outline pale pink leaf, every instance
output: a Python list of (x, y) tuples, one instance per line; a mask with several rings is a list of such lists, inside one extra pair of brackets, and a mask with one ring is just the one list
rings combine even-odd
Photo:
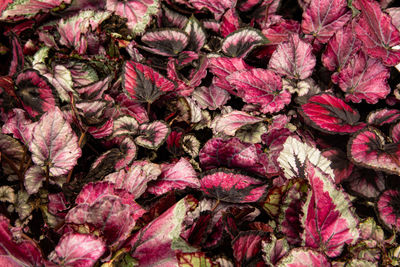
[(217, 133), (223, 133), (230, 136), (234, 136), (237, 130), (244, 126), (254, 124), (259, 122), (263, 120), (262, 118), (256, 117), (242, 111), (235, 111), (228, 113), (218, 117), (216, 117), (212, 123), (212, 129)]
[(277, 73), (285, 76), (292, 79), (300, 79), (302, 80), (308, 78), (312, 73), (316, 63), (316, 59), (314, 54), (312, 52), (312, 45), (301, 40), (297, 34), (289, 35), (289, 42), (281, 43), (273, 53), (269, 62), (269, 68), (276, 71)]
[(55, 176), (66, 174), (77, 164), (77, 160), (81, 155), (81, 149), (78, 144), (78, 138), (67, 121), (63, 118), (63, 114), (57, 106), (54, 110), (46, 112), (41, 118), (39, 122), (33, 130), (33, 137), (29, 145), (29, 149), (32, 153), (32, 161), (36, 164), (43, 167), (48, 167), (50, 175)]
[(276, 266), (281, 267), (311, 267), (309, 266), (318, 267), (326, 267), (331, 266), (328, 260), (325, 255), (320, 252), (311, 249), (303, 248), (293, 248), (281, 261), (280, 260)]

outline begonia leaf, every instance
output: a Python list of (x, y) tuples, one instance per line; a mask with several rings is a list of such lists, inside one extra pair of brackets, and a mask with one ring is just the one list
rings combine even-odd
[(133, 236), (129, 243), (132, 248), (131, 256), (138, 260), (140, 266), (155, 266), (161, 264), (165, 266), (178, 266), (178, 261), (175, 253), (184, 253), (195, 252), (195, 249), (188, 245), (180, 236), (184, 226), (183, 224), (188, 212), (196, 207), (198, 201), (189, 195), (179, 201), (163, 213), (157, 218), (148, 224)]
[(43, 266), (44, 260), (42, 254), (40, 250), (32, 239), (27, 239), (21, 236), (21, 229), (10, 227), (10, 220), (3, 215), (0, 215), (0, 265), (3, 266), (17, 267), (34, 266)]
[(306, 178), (307, 174), (305, 168), (306, 162), (309, 161), (316, 166), (325, 173), (330, 176), (330, 179), (334, 179), (334, 173), (331, 167), (331, 161), (322, 155), (321, 151), (314, 147), (306, 143), (301, 142), (296, 137), (289, 136), (283, 145), (283, 149), (280, 153), (278, 160), (279, 165), (281, 169), (283, 169), (285, 177), (289, 179), (298, 178)]
[(266, 152), (268, 159), (266, 162), (266, 171), (268, 175), (273, 176), (279, 173), (280, 171), (278, 160), (280, 153), (283, 149), (283, 145), (286, 141), (287, 137), (291, 135), (291, 133), (287, 128), (281, 129), (275, 129), (271, 126), (272, 129), (265, 133), (261, 136), (262, 142), (266, 145), (268, 149)]
[(281, 43), (273, 53), (269, 62), (269, 68), (275, 71), (280, 74), (292, 79), (300, 79), (302, 80), (308, 78), (312, 73), (316, 63), (316, 59), (312, 52), (312, 46), (304, 41), (300, 39), (299, 35), (294, 34), (289, 36), (288, 42)]
[(145, 0), (130, 0), (121, 2), (117, 0), (106, 0), (106, 10), (113, 12), (117, 15), (127, 19), (127, 25), (128, 27), (134, 35), (138, 34), (144, 31), (150, 21), (151, 17), (157, 13), (159, 9), (159, 1), (157, 0), (143, 1)]
[(291, 102), (291, 94), (285, 90), (282, 90), (282, 81), (280, 76), (270, 70), (260, 69), (252, 69), (250, 70), (238, 71), (226, 77), (226, 78), (230, 85), (234, 87), (238, 93), (238, 95), (242, 97), (244, 101), (248, 103), (261, 105), (261, 113), (274, 113), (281, 110)]
[(336, 148), (332, 148), (330, 149), (326, 149), (322, 151), (322, 155), (332, 162), (331, 163), (330, 167), (333, 169), (335, 177), (335, 183), (338, 184), (342, 181), (347, 179), (352, 174), (354, 167), (354, 165), (348, 160), (347, 155), (341, 150)]
[(396, 124), (391, 128), (390, 135), (394, 143), (396, 143), (400, 142), (400, 122)]
[(372, 127), (368, 127), (356, 133), (348, 142), (348, 157), (356, 164), (367, 168), (371, 168), (394, 174), (400, 174), (400, 166), (399, 162), (400, 152), (400, 143), (385, 143), (385, 136), (377, 129)]
[(199, 153), (200, 147), (200, 141), (193, 135), (189, 134), (184, 136), (183, 136), (180, 142), (181, 142), (182, 149), (193, 158), (197, 157)]
[(193, 252), (191, 253), (177, 253), (178, 265), (180, 267), (194, 267), (198, 266), (205, 267), (215, 267), (219, 266), (218, 264), (214, 264), (211, 258), (207, 257), (205, 253), (203, 252)]
[(302, 240), (300, 235), (303, 231), (303, 227), (301, 223), (301, 217), (304, 215), (302, 210), (302, 206), (304, 205), (306, 196), (304, 188), (304, 182), (301, 180), (294, 183), (288, 190), (282, 198), (279, 209), (280, 209), (279, 222), (279, 228), (285, 235), (288, 242), (293, 245), (300, 245)]
[(347, 63), (351, 58), (360, 48), (362, 43), (356, 36), (354, 33), (353, 24), (349, 23), (342, 28), (338, 30), (335, 34), (329, 41), (327, 45), (326, 49), (322, 55), (321, 60), (323, 64), (328, 70), (333, 71), (340, 71)]
[(149, 121), (148, 115), (147, 112), (142, 103), (139, 103), (134, 100), (130, 99), (125, 93), (120, 93), (116, 98), (116, 100), (119, 104), (117, 108), (117, 112), (118, 116), (120, 112), (121, 116), (122, 114), (129, 115), (135, 118), (139, 123), (143, 123)]
[(387, 124), (393, 123), (399, 120), (400, 118), (400, 110), (395, 109), (391, 109), (385, 108), (386, 109), (382, 109), (371, 112), (368, 116), (366, 120), (369, 125), (373, 125), (380, 126)]
[(63, 18), (58, 22), (57, 29), (60, 35), (60, 44), (64, 45), (70, 48), (74, 49), (80, 54), (85, 54), (87, 50), (88, 46), (88, 33), (91, 31), (95, 31), (103, 21), (105, 21), (111, 14), (110, 12), (104, 11), (82, 10), (78, 14), (73, 16), (66, 19)]
[(351, 101), (355, 103), (359, 103), (363, 100), (370, 104), (376, 104), (380, 99), (384, 99), (390, 92), (390, 88), (387, 81), (390, 75), (389, 70), (377, 59), (370, 58), (361, 51), (360, 51), (349, 60), (347, 64), (339, 73), (337, 77), (337, 82), (339, 86), (346, 94), (346, 101)]
[(194, 188), (200, 188), (200, 182), (194, 169), (190, 163), (185, 158), (181, 158), (178, 162), (169, 164), (161, 164), (161, 173), (158, 179), (150, 183), (147, 190), (148, 192), (156, 195), (160, 195), (172, 190), (183, 189), (187, 187)]
[(361, 15), (355, 27), (355, 31), (358, 38), (364, 43), (363, 49), (367, 54), (374, 58), (380, 59), (386, 66), (393, 66), (400, 63), (400, 51), (393, 48), (400, 45), (400, 31), (392, 24), (390, 16), (382, 11), (381, 8), (377, 2), (370, 0), (353, 0), (353, 5), (361, 11)]
[(209, 66), (210, 70), (215, 76), (213, 79), (213, 84), (217, 87), (225, 90), (233, 94), (237, 94), (235, 90), (225, 78), (236, 71), (245, 70), (250, 69), (250, 66), (245, 63), (243, 59), (239, 58), (215, 57), (209, 59)]
[(311, 126), (317, 129), (330, 134), (348, 134), (353, 133), (365, 127), (365, 123), (359, 122), (358, 121), (360, 117), (358, 111), (353, 109), (341, 99), (328, 93), (323, 93), (310, 97), (307, 103), (302, 105), (299, 110), (301, 114)]
[(71, 267), (88, 267), (93, 266), (98, 259), (103, 255), (106, 250), (105, 243), (101, 239), (96, 237), (92, 235), (75, 233), (69, 233), (62, 236), (58, 244), (53, 252), (49, 255), (49, 259), (55, 263), (60, 264), (60, 266)]
[(259, 118), (242, 111), (235, 111), (228, 113), (221, 116), (220, 117), (216, 117), (212, 123), (212, 127), (215, 133), (223, 133), (230, 136), (234, 136), (237, 130), (244, 126), (257, 123), (263, 120), (261, 119), (263, 118)]
[(184, 31), (188, 34), (189, 38), (188, 44), (185, 50), (198, 51), (203, 47), (206, 42), (206, 35), (199, 21), (193, 16), (188, 20), (188, 21), (184, 28)]
[(207, 196), (231, 203), (242, 203), (255, 202), (261, 199), (265, 195), (267, 186), (265, 183), (250, 176), (234, 172), (234, 171), (226, 169), (216, 169), (202, 174), (202, 177), (200, 181), (201, 185), (200, 189)]
[(24, 56), (22, 47), (20, 42), (17, 36), (16, 35), (12, 35), (11, 46), (12, 44), (12, 55), (13, 55), (8, 74), (10, 76), (12, 76), (17, 73), (21, 71), (24, 67)]
[(385, 10), (390, 16), (392, 20), (392, 24), (398, 29), (400, 28), (400, 7), (391, 7), (393, 8), (388, 8)]
[[(1, 15), (0, 20), (11, 18), (17, 16), (24, 16), (25, 18), (29, 18), (34, 16), (40, 12), (48, 12), (55, 8), (56, 8), (63, 4), (70, 4), (72, 0), (53, 0), (49, 1), (39, 0), (24, 0), (20, 1), (10, 1), (7, 7), (3, 11)], [(7, 1), (5, 4), (7, 5)]]
[(32, 166), (26, 171), (24, 179), (24, 186), (28, 194), (34, 194), (38, 192), (46, 178), (46, 176), (45, 172), (41, 167), (37, 166)]
[(111, 174), (105, 177), (104, 181), (108, 181), (114, 183), (116, 188), (125, 190), (131, 193), (137, 199), (145, 192), (149, 182), (158, 178), (161, 173), (161, 169), (159, 165), (153, 163), (145, 162), (146, 161), (140, 162), (136, 161), (134, 165), (131, 166), (128, 172), (125, 172), (125, 170), (121, 170), (117, 173)]
[(379, 217), (384, 224), (391, 229), (400, 230), (400, 216), (398, 207), (400, 202), (400, 192), (397, 190), (391, 189), (383, 192), (379, 198), (378, 202), (376, 204), (378, 211)]
[(228, 36), (229, 34), (239, 29), (240, 27), (240, 19), (235, 9), (228, 9), (223, 16), (221, 20), (221, 24), (220, 29), (221, 35), (224, 37)]
[(257, 145), (246, 143), (241, 141), (237, 138), (232, 138), (224, 141), (222, 138), (214, 138), (207, 141), (207, 142), (200, 151), (199, 156), (201, 167), (205, 170), (209, 170), (220, 167), (236, 168), (262, 175), (266, 175), (266, 170), (264, 164), (266, 164), (266, 155), (262, 153), (261, 148)]
[(141, 124), (139, 127), (138, 135), (135, 139), (136, 144), (151, 149), (156, 149), (162, 145), (165, 141), (170, 132), (170, 129), (166, 122), (160, 121), (152, 121), (154, 122)]
[(17, 87), (16, 93), (21, 100), (25, 110), (30, 116), (34, 117), (45, 112), (53, 109), (57, 104), (56, 92), (54, 88), (44, 76), (40, 75), (37, 71), (33, 70), (26, 70), (17, 76), (15, 83)]
[(5, 123), (2, 127), (2, 133), (7, 134), (13, 134), (14, 137), (18, 139), (22, 142), (27, 145), (30, 141), (32, 137), (32, 131), (35, 124), (28, 118), (26, 113), (24, 110), (15, 108), (17, 109), (14, 109), (10, 112), (6, 122)]
[(138, 133), (139, 129), (139, 124), (135, 118), (130, 116), (124, 115), (115, 120), (113, 126), (113, 136), (128, 135), (135, 135)]
[(180, 28), (180, 29), (184, 28), (187, 23), (188, 19), (186, 17), (162, 4), (162, 9), (161, 9), (163, 14), (161, 17), (161, 21), (163, 26), (168, 27)]
[(197, 87), (194, 91), (192, 95), (193, 98), (199, 105), (202, 109), (206, 109), (215, 110), (222, 107), (228, 101), (230, 97), (228, 92), (216, 86), (212, 85), (207, 87), (205, 86)]
[(77, 163), (77, 159), (81, 156), (81, 150), (78, 144), (78, 138), (67, 121), (63, 117), (62, 113), (57, 107), (51, 111), (46, 112), (41, 118), (38, 124), (34, 128), (32, 133), (33, 137), (29, 145), (29, 149), (32, 153), (32, 159), (34, 163), (42, 167), (48, 168), (49, 175), (58, 176), (68, 173)]
[(0, 202), (4, 202), (15, 203), (16, 201), (16, 196), (12, 187), (8, 186), (0, 186)]
[(320, 249), (325, 252), (328, 257), (337, 257), (342, 251), (345, 244), (354, 244), (360, 235), (357, 228), (358, 220), (351, 209), (351, 203), (346, 193), (342, 190), (337, 188), (331, 178), (327, 177), (321, 170), (309, 161), (307, 161), (305, 168), (307, 175), (307, 179), (311, 187), (311, 192), (309, 192), (307, 199), (302, 209), (304, 214), (301, 220), (304, 231), (302, 235), (303, 244), (314, 249)]
[(214, 16), (216, 20), (220, 20), (221, 17), (226, 10), (233, 7), (235, 5), (233, 0), (228, 0), (216, 1), (214, 0), (210, 1), (206, 0), (189, 0), (188, 2), (195, 8), (198, 10), (206, 9), (210, 11)]
[(131, 164), (132, 161), (136, 158), (137, 154), (137, 147), (131, 138), (124, 138), (119, 144), (119, 149), (122, 155), (122, 158), (116, 162), (115, 167), (116, 171), (126, 167)]
[(260, 32), (253, 28), (242, 28), (230, 34), (223, 40), (221, 49), (224, 54), (230, 57), (237, 57), (242, 58), (246, 56), (255, 46), (260, 45), (266, 44), (268, 42), (264, 35)]
[(110, 77), (89, 84), (84, 86), (82, 86), (75, 88), (77, 93), (79, 94), (81, 99), (92, 100), (98, 100), (102, 99), (103, 95), (104, 92), (108, 89), (110, 82)]
[(292, 34), (300, 34), (301, 31), (299, 22), (294, 20), (287, 20), (282, 18), (278, 21), (270, 25), (266, 28), (263, 27), (262, 32), (270, 42), (270, 44), (275, 45), (289, 40), (289, 35)]
[(143, 103), (151, 103), (158, 99), (162, 95), (166, 92), (171, 91), (175, 88), (175, 85), (170, 81), (155, 71), (151, 67), (132, 61), (128, 61), (125, 63), (124, 70), (123, 80), (122, 84), (126, 94), (132, 99)]
[(276, 266), (281, 267), (305, 267), (309, 266), (320, 267), (331, 266), (328, 260), (323, 253), (307, 248), (294, 248), (286, 255), (280, 260)]
[(288, 253), (290, 249), (290, 247), (286, 239), (284, 238), (277, 239), (274, 234), (271, 237), (271, 242), (263, 241), (262, 242), (262, 246), (263, 258), (266, 264), (268, 264), (272, 266), (276, 265), (280, 259)]
[(255, 266), (263, 265), (264, 262), (261, 255), (262, 247), (262, 242), (269, 240), (269, 236), (267, 233), (260, 231), (244, 231), (239, 233), (232, 242), (233, 253), (235, 261), (238, 266), (247, 266), (251, 263)]
[(189, 43), (189, 38), (188, 34), (184, 31), (177, 29), (158, 29), (153, 31), (149, 31), (144, 34), (141, 39), (143, 43), (144, 43), (149, 47), (142, 47), (145, 49), (153, 53), (165, 56), (175, 56), (185, 49), (185, 48)]
[(361, 196), (367, 198), (374, 199), (379, 196), (381, 192), (385, 190), (385, 177), (383, 172), (378, 172), (372, 171), (368, 169), (361, 169), (355, 171), (345, 183), (348, 183), (349, 191), (358, 196)]
[(342, 28), (347, 22), (351, 18), (351, 14), (347, 6), (347, 0), (312, 0), (308, 6), (308, 7), (303, 13), (303, 19), (301, 24), (303, 32), (307, 34), (313, 35), (318, 40), (323, 43), (327, 43), (330, 38), (334, 33)]

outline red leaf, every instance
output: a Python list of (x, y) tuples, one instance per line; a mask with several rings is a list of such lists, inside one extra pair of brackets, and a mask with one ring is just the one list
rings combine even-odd
[(311, 266), (316, 267), (323, 267), (332, 266), (328, 260), (325, 255), (320, 252), (311, 249), (305, 248), (294, 248), (284, 257), (278, 262), (277, 267), (307, 267)]
[(351, 17), (351, 13), (347, 7), (347, 0), (312, 0), (308, 6), (307, 10), (303, 13), (302, 28), (304, 33), (312, 35), (316, 37), (318, 41), (323, 43), (327, 43), (331, 36), (337, 31), (342, 28)]
[(400, 31), (391, 23), (391, 17), (385, 13), (383, 13), (378, 3), (372, 0), (357, 0), (352, 3), (355, 7), (361, 10), (361, 15), (355, 27), (355, 29), (357, 36), (364, 44), (363, 49), (366, 53), (372, 57), (382, 60), (383, 63), (388, 66), (393, 66), (400, 63), (400, 51), (393, 48), (394, 47), (400, 45)]
[(272, 55), (269, 64), (269, 68), (276, 71), (279, 74), (284, 75), (292, 79), (298, 79), (302, 80), (308, 78), (312, 73), (316, 63), (316, 59), (312, 52), (312, 46), (309, 44), (301, 40), (297, 34), (289, 35), (289, 41), (279, 45)]

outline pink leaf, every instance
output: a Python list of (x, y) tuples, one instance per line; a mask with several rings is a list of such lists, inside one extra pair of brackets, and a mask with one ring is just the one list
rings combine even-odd
[(342, 190), (337, 189), (333, 181), (324, 174), (319, 169), (309, 162), (306, 165), (307, 178), (311, 187), (311, 192), (309, 192), (306, 202), (303, 207), (304, 216), (301, 220), (304, 230), (302, 235), (303, 243), (309, 247), (322, 250), (330, 257), (335, 257), (341, 254), (344, 244), (352, 244), (357, 241), (359, 234), (357, 227), (358, 221), (351, 211), (351, 202), (346, 193)]
[(278, 45), (277, 49), (273, 53), (269, 62), (269, 68), (276, 71), (279, 74), (284, 75), (289, 78), (294, 79), (298, 79), (302, 80), (308, 78), (312, 73), (316, 63), (316, 59), (312, 51), (312, 46), (309, 44), (301, 40), (297, 34), (289, 35), (289, 41)]
[(38, 192), (46, 178), (45, 172), (44, 171), (41, 167), (37, 166), (32, 166), (26, 171), (24, 179), (24, 186), (28, 194), (34, 194)]
[(222, 107), (228, 101), (230, 97), (228, 92), (216, 86), (212, 85), (207, 87), (205, 86), (197, 87), (194, 91), (192, 95), (192, 97), (198, 104), (202, 109), (206, 109), (215, 110)]
[(18, 16), (23, 16), (27, 18), (34, 16), (40, 12), (49, 12), (54, 8), (58, 8), (62, 3), (66, 4), (70, 4), (72, 0), (53, 0), (49, 1), (33, 0), (27, 0), (29, 1), (6, 1), (5, 5), (9, 2), (9, 3), (14, 2), (13, 4), (9, 4), (4, 10), (2, 14), (1, 13), (2, 8), (1, 7), (3, 3), (0, 6), (0, 13), (1, 15), (0, 20), (3, 20), (7, 18)]
[(362, 44), (360, 40), (355, 35), (353, 27), (353, 23), (350, 22), (345, 26), (337, 31), (333, 37), (329, 41), (327, 45), (326, 49), (322, 55), (321, 60), (323, 64), (328, 70), (333, 71), (340, 71), (347, 63), (356, 53), (360, 48)]
[(385, 124), (388, 124), (393, 123), (399, 120), (400, 118), (400, 110), (396, 109), (392, 109), (384, 108), (385, 109), (381, 109), (374, 111), (370, 112), (370, 113), (367, 117), (367, 123), (371, 125), (381, 126)]
[(195, 188), (200, 188), (200, 182), (194, 169), (190, 163), (185, 158), (181, 158), (177, 163), (167, 164), (160, 165), (162, 171), (159, 178), (155, 181), (151, 182), (147, 190), (150, 193), (157, 195), (161, 195), (170, 191), (180, 189), (185, 189), (186, 187)]
[(303, 248), (295, 248), (290, 251), (287, 255), (278, 262), (277, 267), (307, 267), (311, 266), (316, 267), (326, 267), (331, 265), (327, 258), (321, 253), (311, 249)]
[(387, 81), (390, 75), (389, 69), (384, 66), (380, 61), (369, 57), (360, 51), (353, 57), (349, 61), (345, 67), (339, 72), (338, 78), (338, 84), (342, 90), (346, 93), (346, 101), (351, 101), (355, 103), (360, 103), (363, 99), (370, 104), (374, 104), (378, 102), (378, 100), (383, 99), (390, 93), (390, 88)]
[(233, 254), (237, 265), (244, 266), (249, 266), (250, 263), (255, 265), (253, 266), (263, 266), (264, 262), (260, 254), (262, 247), (262, 242), (269, 240), (269, 236), (266, 232), (258, 231), (241, 231), (235, 238), (232, 242)]
[(219, 0), (221, 1), (213, 0), (189, 0), (188, 2), (194, 7), (198, 10), (207, 9), (213, 14), (216, 20), (220, 20), (221, 17), (225, 11), (226, 10), (233, 7), (235, 4), (235, 2), (231, 0)]
[(165, 56), (175, 56), (181, 52), (187, 46), (189, 42), (189, 38), (188, 34), (184, 31), (177, 29), (156, 29), (158, 30), (149, 31), (144, 34), (141, 39), (148, 47), (142, 47), (152, 53), (153, 53)]
[(347, 0), (312, 0), (303, 14), (302, 27), (304, 33), (312, 35), (317, 38), (317, 40), (323, 43), (327, 43), (330, 38), (334, 33), (342, 28), (351, 17), (351, 13), (347, 7)]
[(197, 52), (203, 47), (206, 42), (206, 36), (205, 32), (202, 27), (202, 26), (198, 20), (193, 16), (188, 20), (188, 21), (185, 27), (184, 26), (184, 31), (188, 34), (189, 38), (188, 44), (186, 48), (186, 50), (197, 51)]
[(267, 28), (263, 29), (262, 32), (270, 42), (270, 44), (275, 45), (285, 41), (288, 41), (291, 34), (301, 34), (300, 23), (294, 20), (286, 20), (282, 18), (283, 19), (279, 19), (279, 21), (275, 22)]
[(263, 34), (254, 28), (242, 28), (230, 34), (223, 40), (221, 49), (224, 54), (231, 57), (237, 57), (242, 58), (246, 56), (254, 47), (268, 43), (268, 41)]
[(77, 160), (81, 155), (81, 150), (78, 144), (78, 138), (67, 121), (64, 120), (62, 112), (57, 107), (55, 109), (44, 114), (33, 130), (33, 137), (29, 145), (29, 149), (32, 153), (32, 159), (34, 163), (40, 166), (48, 168), (50, 175), (55, 176), (66, 174), (77, 164)]
[(377, 203), (377, 208), (379, 212), (379, 216), (380, 218), (385, 224), (387, 226), (391, 229), (394, 229), (399, 230), (400, 228), (400, 217), (398, 213), (398, 207), (400, 203), (400, 192), (397, 190), (388, 190), (384, 192), (383, 192), (379, 199)]
[(106, 249), (104, 242), (100, 239), (94, 236), (86, 234), (73, 233), (69, 233), (62, 236), (58, 244), (53, 252), (49, 255), (49, 259), (54, 262), (63, 266), (68, 267), (89, 267), (94, 265), (98, 259), (102, 256)]
[(367, 54), (374, 58), (380, 59), (386, 66), (393, 66), (400, 63), (400, 51), (393, 48), (394, 47), (400, 45), (400, 31), (392, 24), (390, 16), (382, 11), (378, 3), (371, 0), (357, 0), (352, 2), (355, 7), (361, 10), (361, 15), (355, 28), (357, 36), (364, 43), (363, 49)]
[(285, 90), (282, 90), (282, 84), (281, 77), (276, 74), (272, 71), (263, 69), (252, 69), (250, 70), (238, 71), (226, 77), (227, 81), (238, 91), (238, 95), (243, 97), (244, 101), (248, 103), (261, 105), (261, 113), (274, 113), (280, 111), (283, 107), (291, 102), (291, 94)]
[(10, 112), (6, 122), (5, 123), (2, 128), (2, 133), (7, 134), (13, 134), (13, 136), (21, 141), (25, 144), (28, 145), (32, 137), (32, 132), (35, 125), (27, 116), (26, 112), (24, 110), (15, 108), (17, 109), (14, 109)]
[(239, 29), (240, 25), (240, 19), (235, 9), (228, 9), (228, 11), (226, 11), (222, 18), (221, 23), (220, 31), (222, 36), (225, 37), (229, 35), (231, 33)]

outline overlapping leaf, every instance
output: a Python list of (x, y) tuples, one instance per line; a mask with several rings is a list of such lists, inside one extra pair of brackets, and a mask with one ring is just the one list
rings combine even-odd
[(222, 43), (221, 49), (224, 54), (231, 57), (237, 57), (241, 58), (246, 56), (254, 47), (258, 45), (262, 45), (268, 42), (264, 35), (260, 32), (252, 28), (242, 28), (230, 34), (226, 37)]
[(386, 66), (393, 66), (400, 63), (400, 51), (393, 47), (400, 45), (400, 31), (392, 24), (390, 16), (382, 11), (378, 3), (371, 0), (357, 0), (353, 1), (353, 5), (361, 11), (361, 15), (355, 27), (357, 37), (364, 43), (363, 50), (370, 56), (381, 60)]
[(53, 176), (58, 176), (68, 173), (76, 164), (78, 159), (81, 155), (81, 150), (78, 144), (78, 138), (67, 121), (63, 117), (62, 113), (57, 107), (51, 111), (49, 111), (42, 116), (39, 122), (34, 128), (32, 133), (33, 137), (29, 145), (29, 149), (32, 153), (32, 159), (35, 164), (48, 169), (48, 173)]
[(244, 126), (254, 124), (259, 122), (263, 120), (262, 119), (257, 117), (252, 116), (249, 114), (245, 112), (241, 111), (235, 111), (225, 114), (220, 117), (215, 118), (213, 122), (212, 121), (212, 126), (213, 130), (217, 133), (223, 133), (230, 136), (234, 136), (238, 129), (239, 129)]
[(159, 30), (150, 31), (144, 34), (141, 39), (148, 47), (142, 47), (145, 49), (153, 53), (165, 56), (175, 56), (181, 52), (189, 43), (189, 38), (188, 34), (184, 31), (177, 29), (157, 29)]
[(170, 129), (166, 123), (162, 121), (152, 121), (154, 122), (141, 124), (139, 128), (138, 135), (135, 139), (136, 144), (137, 144), (144, 147), (152, 149), (156, 149), (162, 145), (165, 141), (167, 137), (170, 132)]
[(291, 102), (291, 94), (282, 88), (282, 82), (281, 77), (276, 74), (272, 71), (263, 69), (252, 69), (250, 70), (238, 71), (226, 77), (227, 80), (231, 86), (235, 88), (239, 96), (243, 97), (245, 102), (253, 104), (257, 104), (261, 106), (261, 112), (266, 113), (274, 113), (281, 110)]
[(396, 229), (396, 230), (400, 229), (400, 216), (398, 208), (398, 206), (400, 202), (400, 194), (398, 190), (391, 190), (393, 189), (383, 192), (379, 199), (377, 203), (377, 208), (379, 212), (380, 219), (384, 222), (386, 226), (392, 229)]
[(123, 87), (126, 93), (130, 98), (139, 102), (151, 103), (158, 99), (162, 95), (166, 92), (171, 91), (175, 88), (175, 85), (170, 81), (154, 70), (150, 67), (133, 61), (127, 61), (124, 66)]
[(55, 8), (56, 8), (63, 4), (70, 4), (72, 0), (53, 0), (49, 1), (39, 0), (24, 0), (20, 1), (5, 1), (5, 5), (9, 4), (4, 10), (0, 9), (0, 11), (3, 11), (1, 15), (0, 20), (8, 19), (14, 17), (18, 16), (22, 16), (28, 18), (34, 16), (40, 12), (48, 12)]
[(357, 227), (358, 221), (351, 209), (351, 203), (347, 195), (343, 190), (337, 189), (331, 178), (327, 177), (320, 169), (307, 160), (305, 168), (307, 174), (307, 178), (311, 188), (306, 201), (302, 208), (304, 215), (301, 220), (304, 231), (302, 235), (303, 244), (312, 248), (324, 251), (330, 257), (339, 256), (345, 244), (352, 244), (356, 242), (359, 236)]
[(308, 78), (312, 74), (314, 67), (316, 63), (316, 59), (312, 51), (312, 46), (300, 39), (298, 35), (294, 34), (289, 36), (288, 42), (281, 43), (273, 53), (269, 62), (269, 68), (276, 71), (278, 73), (292, 79), (300, 79), (302, 80)]
[(263, 182), (252, 177), (231, 171), (227, 169), (217, 169), (209, 172), (203, 173), (200, 183), (201, 183), (201, 189), (206, 195), (226, 202), (235, 203), (242, 203), (255, 202), (259, 200), (264, 196), (267, 185)]
[(303, 18), (301, 26), (304, 33), (312, 35), (318, 40), (323, 43), (327, 43), (330, 38), (334, 33), (342, 28), (347, 22), (351, 18), (351, 14), (347, 6), (347, 0), (312, 0), (303, 14)]
[(348, 134), (353, 133), (365, 127), (365, 123), (358, 122), (360, 116), (357, 110), (354, 110), (341, 99), (328, 93), (325, 93), (316, 95), (309, 98), (307, 103), (301, 106), (299, 110), (302, 115), (310, 125), (319, 130), (332, 134), (336, 133), (339, 134)]

